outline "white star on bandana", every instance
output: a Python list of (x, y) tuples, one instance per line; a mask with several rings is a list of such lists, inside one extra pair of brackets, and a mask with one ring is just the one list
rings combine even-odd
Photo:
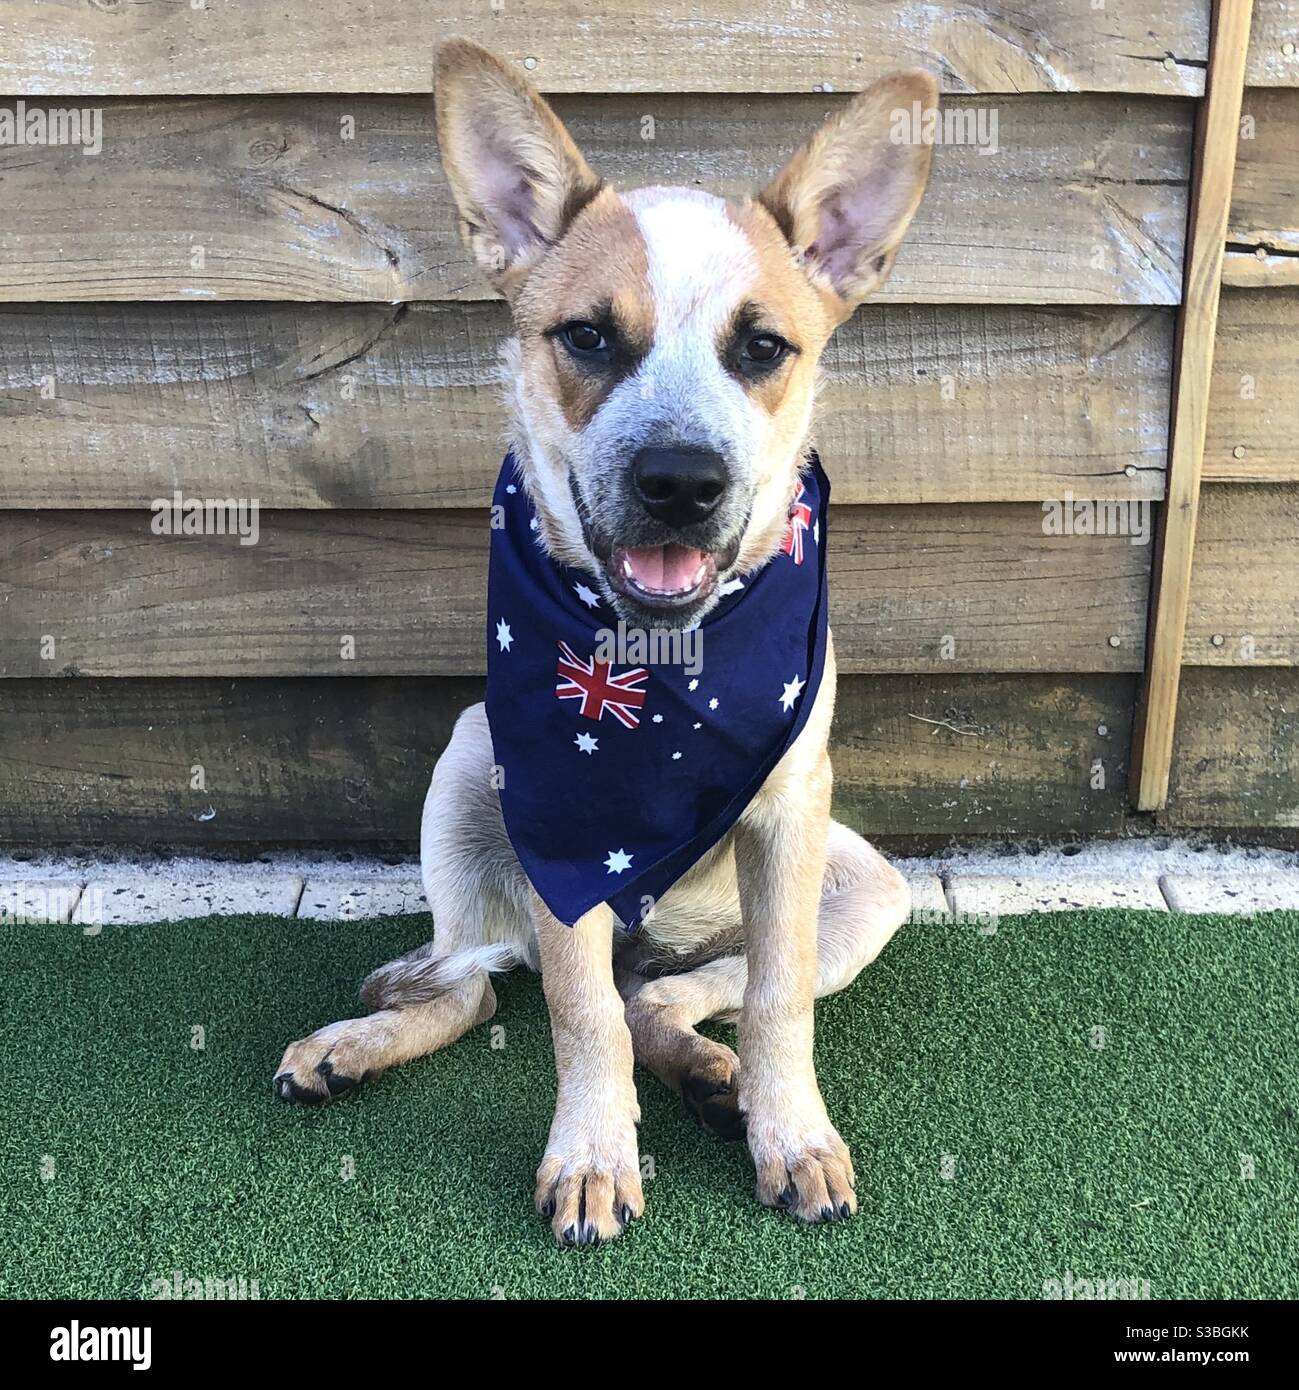
[(796, 675), (790, 682), (784, 683), (782, 695), (780, 701), (784, 710), (791, 710), (806, 683)]

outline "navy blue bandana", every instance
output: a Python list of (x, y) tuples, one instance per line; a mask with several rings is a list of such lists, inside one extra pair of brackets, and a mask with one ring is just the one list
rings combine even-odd
[(531, 884), (558, 920), (569, 925), (604, 901), (633, 930), (661, 896), (731, 829), (806, 723), (820, 685), (827, 646), (826, 517), (830, 485), (813, 453), (790, 510), (790, 524), (782, 549), (761, 569), (723, 584), (721, 602), (694, 631), (627, 632), (603, 596), (589, 573), (559, 565), (541, 547), (533, 505), (512, 456), (507, 456), (496, 486), (489, 572), (487, 709), (505, 828)]

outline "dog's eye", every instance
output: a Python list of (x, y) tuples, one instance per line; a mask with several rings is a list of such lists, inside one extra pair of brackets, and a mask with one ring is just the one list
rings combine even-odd
[(575, 321), (564, 325), (562, 331), (565, 341), (575, 352), (588, 353), (599, 351), (607, 346), (605, 338), (595, 326), (587, 322)]
[(764, 365), (770, 365), (778, 361), (784, 354), (788, 346), (784, 340), (773, 334), (767, 333), (758, 333), (749, 338), (745, 344), (743, 352), (744, 357), (750, 361)]

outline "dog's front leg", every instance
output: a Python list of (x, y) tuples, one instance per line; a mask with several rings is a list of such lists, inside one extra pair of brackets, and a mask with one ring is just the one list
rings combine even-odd
[(549, 1010), (558, 1080), (557, 1104), (545, 1154), (538, 1170), (535, 1199), (539, 1212), (550, 1220), (556, 1238), (565, 1245), (595, 1244), (616, 1236), (643, 1210), (636, 1130), (640, 1114), (633, 1079), (633, 1051), (622, 1000), (615, 988), (612, 965), (613, 914), (605, 905), (591, 911), (572, 928), (562, 925), (534, 896), (534, 922), (540, 949), (543, 987)]
[(823, 750), (810, 768), (781, 768), (737, 827), (735, 843), (747, 958), (747, 982), (739, 1024), (740, 1078), (739, 1105), (746, 1118), (748, 1142), (756, 1165), (758, 1197), (764, 1204), (783, 1207), (805, 1221), (845, 1219), (855, 1210), (854, 1177), (848, 1150), (830, 1121), (815, 1076), (813, 1053), (818, 912), (823, 882), (832, 780), (828, 757)]

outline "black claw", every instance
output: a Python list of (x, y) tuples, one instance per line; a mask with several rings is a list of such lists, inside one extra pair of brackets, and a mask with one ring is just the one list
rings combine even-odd
[(839, 1213), (840, 1219), (845, 1220), (849, 1219), (851, 1212), (849, 1204), (845, 1201), (840, 1204)]
[(576, 1238), (577, 1234), (574, 1226), (570, 1225), (563, 1230), (562, 1241), (565, 1246), (572, 1247), (576, 1244)]
[(820, 1219), (825, 1222), (833, 1221), (835, 1215), (835, 1211), (832, 1205), (824, 1205), (820, 1210)]
[(777, 1205), (783, 1209), (786, 1209), (793, 1205), (797, 1198), (797, 1188), (791, 1183), (777, 1195)]
[(549, 1219), (553, 1218), (556, 1208), (554, 1199), (547, 1199), (541, 1206), (541, 1214), (545, 1219)]
[(632, 1211), (628, 1203), (624, 1203), (621, 1208), (619, 1213), (621, 1222), (624, 1227), (630, 1224), (633, 1219)]
[(326, 1098), (319, 1093), (299, 1086), (290, 1072), (279, 1074), (275, 1079), (277, 1097), (287, 1103), (307, 1104), (319, 1104)]

